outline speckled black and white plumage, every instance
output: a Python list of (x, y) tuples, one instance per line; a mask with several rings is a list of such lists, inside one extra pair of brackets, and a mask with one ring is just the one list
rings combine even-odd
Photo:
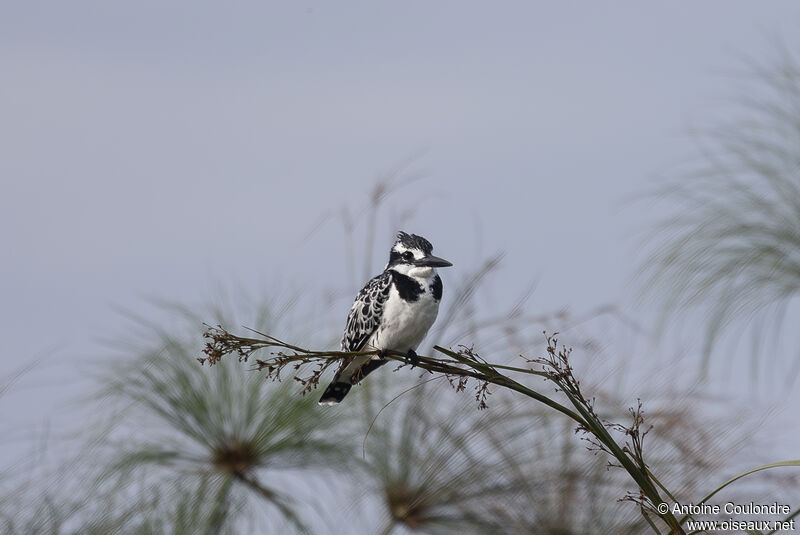
[[(431, 243), (421, 236), (400, 232), (390, 252), (390, 258), (384, 271), (370, 280), (358, 294), (350, 310), (341, 344), (342, 351), (381, 350), (391, 350), (413, 354), (435, 320), (442, 295), (442, 282), (434, 268), (447, 266), (451, 264), (433, 256)], [(387, 361), (375, 357), (353, 357), (345, 359), (320, 400), (320, 404), (335, 404), (341, 401), (353, 385)]]
[(341, 344), (342, 351), (361, 351), (368, 339), (378, 327), (383, 313), (384, 304), (388, 297), (392, 279), (391, 272), (387, 270), (371, 279), (357, 295), (349, 313)]

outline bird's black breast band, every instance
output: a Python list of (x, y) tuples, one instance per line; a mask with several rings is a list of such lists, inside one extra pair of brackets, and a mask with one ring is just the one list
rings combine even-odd
[(411, 302), (418, 300), (419, 297), (424, 291), (423, 287), (415, 280), (394, 270), (389, 270), (392, 276), (392, 280), (401, 298)]

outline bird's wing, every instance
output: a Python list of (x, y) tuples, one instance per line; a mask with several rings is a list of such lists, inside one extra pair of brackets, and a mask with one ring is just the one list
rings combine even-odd
[(379, 326), (382, 318), (384, 306), (389, 294), (392, 280), (389, 272), (385, 271), (370, 280), (357, 295), (349, 313), (341, 345), (343, 351), (358, 351), (362, 350), (366, 342)]
[[(357, 295), (349, 313), (341, 345), (342, 351), (361, 351), (372, 334), (377, 330), (381, 322), (385, 303), (388, 297), (392, 281), (392, 276), (387, 270), (370, 280)], [(375, 361), (369, 356), (351, 356), (343, 358), (340, 366), (333, 379), (320, 400), (320, 404), (334, 404), (340, 402), (350, 389), (351, 385), (357, 382), (365, 375), (387, 361)], [(366, 371), (368, 362), (377, 362)]]

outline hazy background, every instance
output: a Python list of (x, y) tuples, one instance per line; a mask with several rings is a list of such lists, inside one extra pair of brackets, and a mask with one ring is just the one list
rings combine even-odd
[[(39, 358), (42, 363), (2, 398), (4, 458), (16, 458), (41, 435), (41, 424), (78, 426), (65, 403), (87, 392), (78, 361), (103, 354), (99, 339), (120, 333), (116, 306), (150, 315), (145, 297), (193, 303), (213, 295), (220, 283), (261, 290), (282, 287), (312, 293), (334, 289), (331, 333), (341, 328), (354, 291), (362, 284), (348, 271), (341, 215), (343, 205), (358, 219), (376, 179), (400, 168), (400, 176), (424, 177), (393, 195), (376, 236), (373, 266), (384, 261), (401, 208), (417, 208), (404, 229), (428, 237), (439, 254), (464, 270), (494, 250), (507, 253), (493, 291), (500, 304), (536, 285), (529, 309), (586, 311), (613, 303), (649, 329), (650, 310), (632, 305), (639, 232), (653, 221), (648, 205), (630, 200), (683, 160), (693, 145), (686, 130), (709, 117), (736, 79), (739, 57), (768, 58), (778, 36), (793, 45), (799, 16), (796, 2), (723, 1), (694, 3), (478, 2), (339, 2), (210, 4), (206, 2), (8, 2), (0, 6), (0, 334), (3, 377)], [(712, 363), (711, 391), (747, 398), (765, 408), (798, 405), (798, 387), (787, 390), (751, 381), (749, 366), (729, 366), (724, 357)], [(658, 350), (640, 354), (642, 360), (683, 356), (681, 373), (696, 373), (691, 343), (667, 338)], [(792, 448), (777, 446), (774, 461), (790, 457)]]

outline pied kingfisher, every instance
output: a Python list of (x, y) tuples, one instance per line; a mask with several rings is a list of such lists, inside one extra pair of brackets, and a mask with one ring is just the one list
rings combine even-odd
[[(349, 313), (341, 345), (342, 351), (391, 350), (406, 353), (412, 362), (416, 359), (415, 351), (436, 319), (442, 292), (442, 281), (434, 268), (452, 266), (450, 262), (432, 255), (432, 244), (421, 236), (399, 232), (390, 253), (389, 261), (383, 272), (370, 280), (357, 295)], [(354, 384), (388, 361), (379, 355), (345, 358), (336, 374), (318, 402), (322, 405), (338, 405)]]

